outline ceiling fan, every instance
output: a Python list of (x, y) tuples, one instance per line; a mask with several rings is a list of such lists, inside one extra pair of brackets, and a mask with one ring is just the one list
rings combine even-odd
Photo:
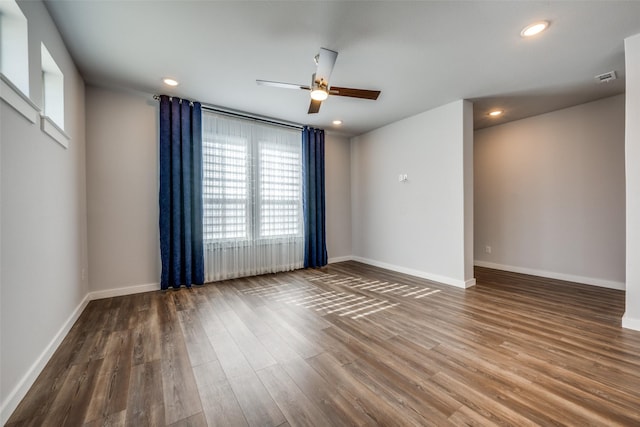
[(300, 89), (310, 91), (311, 101), (308, 111), (308, 114), (318, 113), (322, 102), (327, 99), (329, 95), (333, 95), (350, 97), (364, 99), (376, 100), (380, 94), (380, 91), (349, 88), (344, 87), (330, 86), (329, 81), (338, 53), (329, 49), (321, 48), (319, 53), (314, 57), (317, 67), (316, 71), (312, 76), (312, 81), (311, 86), (262, 80), (256, 80), (256, 84), (267, 86), (290, 89)]

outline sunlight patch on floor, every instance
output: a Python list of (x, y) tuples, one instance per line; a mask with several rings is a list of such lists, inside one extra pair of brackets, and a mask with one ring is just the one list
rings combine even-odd
[(378, 294), (384, 297), (393, 295), (397, 297), (420, 299), (441, 291), (429, 288), (398, 283), (393, 283), (337, 274), (329, 274), (313, 271), (305, 278), (307, 281), (321, 283), (328, 286), (346, 288), (342, 290), (325, 290), (311, 284), (295, 283), (283, 283), (242, 290), (245, 294), (267, 298), (274, 301), (306, 308), (317, 312), (321, 315), (336, 314), (341, 317), (349, 316), (353, 319), (359, 319), (398, 306), (400, 302), (395, 302), (365, 294), (369, 293)]

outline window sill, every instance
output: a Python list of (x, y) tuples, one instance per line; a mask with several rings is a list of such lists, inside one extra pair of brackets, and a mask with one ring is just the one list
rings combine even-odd
[(36, 123), (40, 112), (40, 109), (10, 81), (7, 77), (0, 73), (0, 97), (10, 106), (32, 123)]
[(66, 149), (67, 149), (69, 145), (70, 137), (57, 125), (47, 116), (41, 114), (41, 127), (42, 131), (48, 135)]
[(291, 236), (283, 236), (271, 238), (262, 238), (254, 240), (235, 240), (231, 239), (217, 240), (204, 240), (204, 245), (210, 248), (237, 248), (253, 246), (265, 246), (287, 244), (294, 244), (303, 242), (305, 236), (299, 235), (293, 235)]

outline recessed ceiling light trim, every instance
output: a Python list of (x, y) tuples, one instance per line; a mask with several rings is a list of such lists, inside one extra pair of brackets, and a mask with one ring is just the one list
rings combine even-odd
[(172, 78), (170, 78), (166, 77), (168, 78), (163, 78), (163, 83), (169, 86), (176, 86), (180, 83), (178, 81)]
[(525, 27), (520, 33), (521, 37), (526, 38), (534, 36), (546, 30), (550, 25), (550, 21), (537, 21)]
[(343, 123), (343, 121), (341, 120), (334, 120), (331, 122), (335, 125), (342, 125)]
[(494, 110), (490, 112), (487, 114), (491, 117), (497, 117), (501, 116), (504, 112), (503, 110)]

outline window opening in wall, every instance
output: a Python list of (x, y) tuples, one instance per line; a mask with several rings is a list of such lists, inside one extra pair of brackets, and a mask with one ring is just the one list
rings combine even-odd
[[(301, 148), (299, 132), (267, 126), (259, 126), (250, 121), (235, 135), (221, 129), (226, 126), (220, 124), (241, 122), (204, 112), (203, 153), (204, 233), (205, 241), (235, 241), (279, 239), (285, 237), (302, 237), (302, 191)], [(233, 125), (226, 125), (232, 130)]]
[(0, 3), (0, 72), (6, 78), (27, 97), (29, 97), (29, 75), (28, 52), (28, 37), (27, 20), (15, 0), (2, 0)]
[(202, 120), (203, 194), (203, 227), (205, 270), (205, 281), (212, 281), (302, 268), (304, 264), (304, 235), (302, 201), (302, 148), (300, 131), (220, 114), (203, 111)]
[(41, 45), (41, 57), (42, 71), (43, 105), (44, 115), (47, 117), (61, 129), (64, 130), (64, 78), (63, 74), (53, 58), (43, 43)]

